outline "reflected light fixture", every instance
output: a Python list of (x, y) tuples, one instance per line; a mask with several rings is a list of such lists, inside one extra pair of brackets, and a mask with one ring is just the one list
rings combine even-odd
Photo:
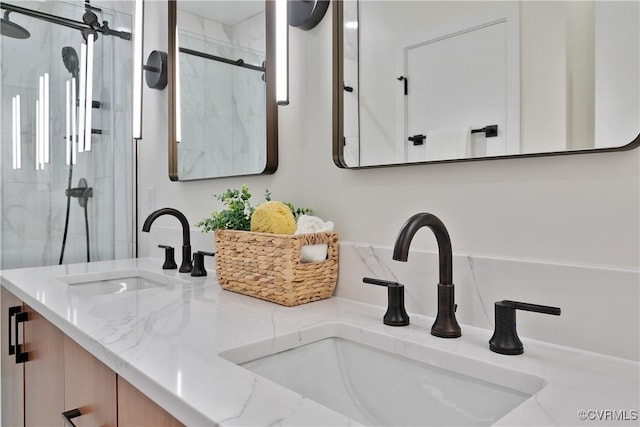
[(20, 99), (20, 95), (17, 95), (12, 98), (12, 134), (13, 156), (13, 169), (21, 169), (21, 134)]
[(87, 45), (83, 43), (80, 48), (80, 70), (79, 91), (78, 95), (79, 99), (78, 110), (78, 124), (77, 133), (74, 127), (74, 136), (77, 135), (76, 145), (78, 152), (84, 152), (84, 136), (86, 105), (86, 86), (87, 78), (86, 80), (87, 58)]
[(349, 22), (345, 22), (344, 26), (348, 29), (357, 29), (358, 27), (358, 21), (347, 21)]
[(76, 129), (76, 108), (74, 100), (76, 99), (76, 92), (75, 88), (76, 82), (75, 78), (66, 81), (66, 130), (65, 134), (66, 146), (66, 165), (76, 164), (76, 151), (77, 149), (75, 141), (76, 138), (74, 134)]
[[(175, 84), (175, 123), (176, 141), (178, 144), (181, 140), (181, 97), (180, 78), (174, 78)], [(175, 75), (178, 76), (180, 75), (180, 70), (179, 63), (180, 65), (179, 55), (175, 55), (174, 59), (175, 63)], [(175, 39), (175, 43), (176, 49), (178, 49), (179, 43), (179, 31), (176, 30)]]
[(40, 103), (37, 98), (35, 101), (35, 111), (36, 121), (35, 140), (35, 170), (40, 170), (40, 155), (41, 137), (40, 139), (41, 134), (40, 129), (41, 125), (40, 110)]
[(143, 68), (142, 64), (143, 52), (143, 30), (144, 22), (143, 18), (144, 12), (144, 0), (135, 0), (134, 37), (133, 78), (133, 138), (138, 140), (142, 138), (142, 74)]
[(17, 150), (16, 157), (17, 165), (17, 169), (21, 169), (21, 128), (21, 100), (20, 95), (16, 95), (16, 110), (17, 114), (16, 123), (17, 128), (16, 131), (16, 137), (17, 141), (16, 142)]
[(49, 74), (45, 73), (43, 76), (43, 97), (42, 101), (43, 105), (43, 156), (42, 161), (44, 165), (50, 163), (49, 155), (49, 151), (50, 145), (49, 141), (50, 131), (49, 133), (50, 104), (49, 97), (50, 99), (49, 80)]
[(278, 105), (289, 105), (288, 83), (288, 70), (289, 66), (288, 61), (288, 0), (276, 0), (275, 10), (276, 14), (275, 19), (276, 58), (276, 101)]
[(39, 76), (38, 93), (38, 98), (36, 101), (36, 112), (35, 151), (35, 166), (36, 170), (44, 170), (44, 164), (49, 162), (49, 77), (49, 73)]
[(74, 76), (71, 80), (71, 97), (70, 101), (71, 119), (71, 127), (70, 131), (71, 141), (71, 153), (72, 164), (76, 164), (77, 142), (77, 111), (75, 101), (77, 99), (76, 86), (76, 80)]
[(65, 83), (65, 100), (66, 98), (65, 107), (65, 137), (66, 153), (65, 157), (66, 161), (66, 165), (71, 165), (71, 107), (72, 109), (71, 100), (71, 81), (68, 79)]
[(87, 38), (86, 82), (85, 111), (85, 128), (84, 151), (91, 151), (92, 133), (92, 120), (93, 98), (93, 78), (94, 38), (94, 34), (89, 33)]

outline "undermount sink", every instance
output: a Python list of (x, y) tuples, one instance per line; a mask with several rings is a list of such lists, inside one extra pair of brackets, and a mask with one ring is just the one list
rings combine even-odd
[(93, 295), (108, 294), (114, 294), (133, 291), (142, 291), (148, 289), (188, 283), (187, 281), (178, 278), (141, 269), (135, 269), (131, 270), (124, 270), (96, 273), (88, 273), (73, 275), (60, 276), (56, 278), (73, 287), (75, 291), (88, 293)]
[(269, 340), (225, 351), (220, 356), (340, 413), (364, 425), (471, 425), (478, 426), (491, 425), (543, 388), (546, 382), (541, 378), (474, 359), (344, 324), (334, 323), (319, 326)]

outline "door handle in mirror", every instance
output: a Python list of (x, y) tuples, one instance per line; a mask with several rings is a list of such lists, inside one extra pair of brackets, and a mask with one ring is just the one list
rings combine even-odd
[(71, 420), (78, 417), (82, 415), (81, 411), (77, 408), (67, 411), (66, 411), (61, 414), (66, 426), (71, 427), (76, 427), (74, 423)]

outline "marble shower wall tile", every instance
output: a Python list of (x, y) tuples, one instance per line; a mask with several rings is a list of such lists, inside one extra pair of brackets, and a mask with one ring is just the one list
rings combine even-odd
[[(494, 302), (506, 299), (560, 307), (563, 311), (560, 317), (517, 311), (518, 331), (521, 338), (530, 338), (634, 360), (639, 360), (640, 319), (638, 305), (640, 298), (640, 273), (636, 270), (590, 266), (580, 266), (546, 262), (497, 258), (459, 254), (454, 256), (453, 266), (458, 320), (464, 329), (465, 324), (492, 330), (494, 325)], [(337, 296), (383, 306), (387, 305), (387, 294), (384, 288), (362, 284), (362, 278), (367, 276), (396, 281), (405, 285), (405, 304), (408, 312), (435, 317), (437, 308), (438, 254), (421, 251), (411, 251), (407, 264), (392, 260), (392, 249), (342, 241), (340, 245), (340, 264)]]

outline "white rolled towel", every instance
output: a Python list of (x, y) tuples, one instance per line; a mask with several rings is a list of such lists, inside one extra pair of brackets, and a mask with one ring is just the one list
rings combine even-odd
[[(324, 221), (316, 216), (304, 215), (300, 215), (297, 220), (297, 227), (294, 235), (321, 232), (329, 232), (334, 230), (334, 223), (331, 221)], [(327, 254), (328, 244), (318, 244), (314, 245), (306, 245), (301, 248), (301, 261), (302, 263), (325, 261)]]

